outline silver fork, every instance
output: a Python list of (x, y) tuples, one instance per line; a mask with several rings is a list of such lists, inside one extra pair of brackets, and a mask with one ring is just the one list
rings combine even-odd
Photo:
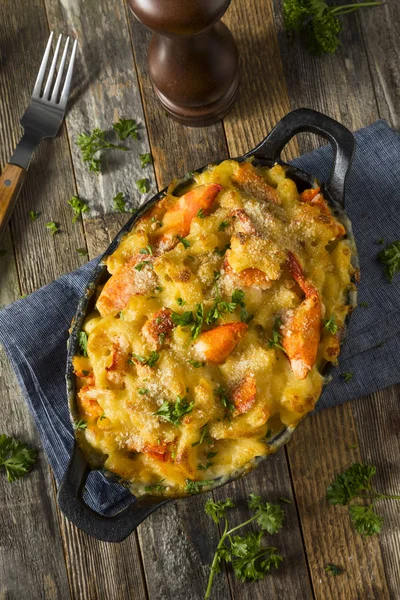
[[(53, 81), (62, 40), (62, 35), (59, 36), (44, 88), (42, 93), (43, 84), (53, 39), (53, 32), (51, 32), (43, 57), (35, 84), (30, 102), (20, 122), (25, 131), (13, 154), (0, 177), (0, 238), (5, 230), (24, 180), (33, 153), (42, 139), (56, 136), (64, 118), (70, 89), (77, 48), (77, 39), (73, 44), (70, 58), (67, 62), (67, 56), (70, 38), (66, 40), (54, 85)], [(60, 89), (65, 69), (66, 73), (63, 87), (60, 94)]]

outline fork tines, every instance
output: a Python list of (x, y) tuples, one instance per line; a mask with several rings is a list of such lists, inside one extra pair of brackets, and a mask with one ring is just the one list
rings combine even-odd
[(69, 94), (73, 70), (77, 47), (77, 41), (75, 38), (72, 49), (67, 71), (65, 77), (64, 85), (61, 92), (60, 98), (58, 99), (60, 87), (64, 71), (65, 64), (67, 60), (67, 56), (70, 39), (71, 38), (67, 37), (58, 70), (57, 76), (53, 88), (51, 89), (62, 39), (62, 35), (59, 36), (45, 85), (43, 93), (41, 91), (51, 48), (53, 39), (53, 32), (51, 32), (47, 44), (33, 91), (32, 97), (44, 101), (57, 105), (61, 108), (65, 108)]

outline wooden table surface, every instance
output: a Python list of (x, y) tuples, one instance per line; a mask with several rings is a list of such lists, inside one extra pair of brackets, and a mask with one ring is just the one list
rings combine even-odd
[[(128, 12), (122, 0), (2, 0), (0, 6), (0, 161), (3, 168), (21, 134), (19, 120), (27, 104), (50, 29), (77, 37), (80, 44), (70, 111), (57, 139), (43, 142), (34, 159), (7, 234), (0, 244), (8, 253), (0, 258), (0, 304), (4, 306), (86, 262), (75, 250), (86, 246), (90, 259), (102, 252), (128, 217), (112, 210), (112, 197), (121, 190), (136, 204), (141, 200), (134, 180), (147, 175), (153, 192), (168, 183), (172, 177), (219, 158), (239, 155), (254, 146), (288, 110), (304, 105), (325, 112), (354, 131), (384, 117), (393, 127), (400, 127), (400, 3), (388, 0), (384, 6), (348, 15), (343, 19), (342, 45), (335, 56), (312, 58), (297, 39), (289, 39), (282, 26), (282, 0), (234, 0), (224, 19), (235, 35), (241, 54), (241, 87), (236, 105), (224, 121), (205, 129), (187, 129), (168, 119), (154, 98), (146, 67), (146, 51), (150, 35)], [(393, 501), (382, 503), (379, 508), (386, 520), (381, 535), (366, 539), (353, 531), (347, 510), (327, 505), (324, 491), (334, 475), (354, 461), (370, 461), (378, 467), (377, 488), (400, 492), (400, 412), (398, 386), (307, 418), (289, 444), (254, 473), (213, 493), (215, 498), (235, 497), (239, 504), (253, 491), (273, 501), (285, 496), (293, 502), (285, 505), (286, 525), (273, 541), (285, 556), (282, 568), (255, 584), (238, 584), (229, 571), (217, 576), (212, 598), (223, 600), (262, 599), (379, 600), (400, 598), (400, 511)], [(12, 485), (0, 476), (0, 599), (5, 600), (82, 600), (201, 600), (219, 533), (202, 508), (211, 493), (169, 504), (152, 515), (123, 544), (105, 544), (82, 533), (67, 521), (57, 508), (55, 482), (43, 451), (31, 475)], [(75, 142), (78, 133), (96, 126), (107, 129), (118, 117), (135, 118), (141, 123), (140, 140), (131, 152), (112, 157), (101, 177), (88, 172), (81, 162)], [(4, 352), (0, 352), (0, 389), (2, 414), (0, 431), (20, 438), (40, 448), (40, 441)], [(73, 225), (67, 200), (76, 193), (88, 201), (92, 212)], [(321, 142), (314, 137), (301, 135), (287, 149), (287, 158), (309, 150)], [(151, 151), (155, 164), (143, 173), (138, 165), (138, 152)], [(339, 564), (346, 572), (335, 578), (323, 570), (327, 563)], [(53, 220), (60, 224), (61, 232), (51, 237), (44, 224)], [(243, 518), (247, 509), (240, 508), (232, 513), (234, 520)], [(40, 211), (40, 218), (31, 223), (28, 210)]]

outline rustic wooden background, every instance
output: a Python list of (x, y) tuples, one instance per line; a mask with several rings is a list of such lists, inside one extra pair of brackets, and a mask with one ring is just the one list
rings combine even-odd
[[(384, 6), (345, 16), (342, 46), (334, 57), (311, 58), (297, 40), (289, 39), (282, 26), (282, 0), (234, 0), (225, 18), (239, 45), (241, 57), (241, 88), (234, 110), (220, 123), (206, 129), (186, 129), (166, 117), (154, 98), (146, 67), (146, 49), (150, 35), (128, 12), (122, 0), (0, 0), (0, 161), (3, 168), (20, 135), (19, 119), (27, 104), (49, 31), (68, 33), (80, 40), (72, 108), (57, 139), (43, 143), (34, 158), (9, 229), (0, 246), (8, 252), (0, 260), (0, 305), (4, 306), (86, 262), (74, 249), (87, 246), (90, 258), (103, 251), (127, 217), (112, 212), (111, 199), (118, 190), (129, 193), (133, 202), (140, 201), (134, 182), (138, 177), (138, 153), (151, 150), (155, 168), (146, 168), (153, 190), (164, 186), (172, 177), (226, 155), (238, 155), (255, 145), (288, 110), (305, 105), (327, 113), (355, 131), (383, 116), (393, 127), (400, 127), (400, 3), (388, 0)], [(400, 512), (393, 502), (381, 503), (386, 522), (381, 536), (365, 539), (352, 530), (346, 509), (328, 507), (323, 495), (333, 475), (356, 460), (372, 461), (378, 468), (377, 486), (400, 492), (400, 417), (399, 386), (321, 413), (305, 421), (289, 445), (247, 478), (216, 491), (215, 498), (244, 498), (251, 492), (258, 492), (275, 501), (281, 495), (293, 501), (284, 505), (286, 525), (274, 541), (286, 557), (282, 569), (256, 584), (238, 584), (228, 571), (217, 577), (213, 597), (220, 600), (253, 598), (338, 600), (396, 599), (400, 597)], [(218, 532), (203, 510), (206, 495), (166, 505), (141, 525), (136, 533), (119, 545), (107, 545), (83, 534), (62, 517), (57, 507), (55, 483), (43, 452), (33, 474), (12, 485), (0, 476), (0, 599), (5, 600), (77, 600), (201, 600)], [(118, 157), (120, 164), (108, 163), (104, 176), (90, 175), (80, 161), (74, 141), (79, 131), (107, 126), (119, 117), (136, 117), (142, 125), (136, 150)], [(25, 440), (40, 448), (40, 442), (8, 361), (0, 351), (1, 431)], [(78, 192), (95, 210), (73, 225), (67, 200)], [(301, 136), (286, 149), (289, 157), (313, 148), (319, 142), (312, 136)], [(328, 562), (343, 566), (345, 573), (337, 578), (324, 572)], [(60, 223), (62, 232), (52, 237), (43, 225), (51, 219)], [(27, 211), (39, 210), (41, 217), (32, 223)], [(236, 520), (245, 516), (242, 507), (233, 514)]]

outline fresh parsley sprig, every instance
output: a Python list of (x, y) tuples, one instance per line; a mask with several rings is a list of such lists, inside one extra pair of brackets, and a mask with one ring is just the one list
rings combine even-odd
[(137, 122), (133, 119), (120, 119), (119, 121), (113, 124), (113, 129), (117, 132), (119, 139), (123, 141), (129, 137), (134, 139), (138, 139), (138, 134), (137, 132), (138, 126)]
[(323, 326), (328, 332), (332, 334), (336, 334), (338, 330), (338, 326), (336, 322), (335, 315), (332, 313), (331, 317), (329, 319), (325, 319), (323, 322)]
[[(156, 364), (159, 359), (159, 353), (155, 351), (151, 351), (149, 356), (147, 357), (142, 356), (134, 353), (131, 354), (132, 358), (139, 362), (140, 363), (147, 366), (152, 367)], [(130, 364), (134, 363), (133, 362), (132, 360), (128, 360), (129, 365)]]
[[(237, 578), (241, 581), (256, 581), (263, 578), (273, 567), (278, 568), (283, 559), (277, 552), (277, 548), (262, 546), (265, 531), (271, 534), (277, 533), (283, 525), (284, 514), (280, 506), (267, 502), (263, 502), (260, 496), (251, 494), (248, 503), (249, 509), (254, 513), (252, 517), (235, 527), (229, 529), (227, 510), (236, 506), (231, 499), (218, 502), (208, 500), (205, 505), (205, 511), (214, 521), (218, 526), (222, 519), (225, 526), (212, 561), (210, 574), (204, 600), (208, 599), (211, 594), (214, 576), (220, 572), (222, 563), (231, 563)], [(251, 531), (242, 536), (232, 534), (253, 522), (257, 523), (261, 529), (260, 531)]]
[(5, 434), (0, 434), (0, 467), (4, 467), (9, 482), (13, 482), (20, 478), (31, 470), (37, 458), (37, 451), (29, 447), (25, 444)]
[(83, 133), (79, 134), (76, 141), (76, 145), (80, 148), (82, 156), (83, 162), (88, 163), (90, 172), (101, 173), (101, 162), (98, 153), (105, 150), (113, 150), (128, 151), (127, 147), (109, 142), (105, 139), (106, 131), (104, 131), (99, 128), (94, 128), (89, 134)]
[(286, 351), (282, 345), (282, 335), (280, 331), (280, 329), (282, 325), (282, 320), (278, 317), (275, 321), (272, 331), (272, 337), (268, 339), (268, 343), (270, 348), (276, 348), (281, 350), (284, 352)]
[(204, 318), (204, 304), (196, 304), (196, 308), (194, 312), (186, 311), (181, 314), (173, 311), (171, 315), (172, 322), (176, 326), (186, 327), (186, 326), (190, 328), (192, 334), (191, 336), (193, 340), (197, 338), (200, 334), (203, 326)]
[[(376, 492), (372, 486), (371, 480), (376, 473), (376, 467), (368, 464), (353, 463), (350, 467), (336, 477), (332, 483), (328, 486), (326, 494), (327, 500), (333, 505), (339, 504), (343, 506), (349, 505), (349, 512), (351, 520), (357, 532), (363, 535), (370, 536), (380, 532), (384, 519), (374, 511), (374, 506), (377, 501), (384, 499), (391, 499), (400, 500), (400, 495), (385, 494)], [(370, 504), (348, 504), (354, 499), (364, 500), (373, 500)]]
[(383, 3), (378, 1), (347, 4), (339, 6), (330, 6), (323, 0), (284, 0), (283, 9), (284, 22), (286, 30), (304, 34), (306, 38), (308, 48), (310, 52), (315, 55), (334, 53), (340, 44), (338, 35), (341, 30), (341, 24), (338, 17), (365, 7), (381, 5)]
[(160, 407), (154, 414), (155, 416), (159, 416), (168, 421), (177, 427), (181, 424), (182, 418), (187, 414), (191, 412), (194, 406), (194, 402), (189, 402), (186, 397), (182, 397), (178, 395), (176, 401), (172, 402), (164, 401)]

